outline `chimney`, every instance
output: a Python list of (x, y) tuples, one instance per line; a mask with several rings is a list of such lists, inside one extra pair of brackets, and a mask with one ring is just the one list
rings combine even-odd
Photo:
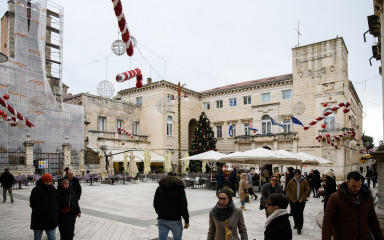
[(151, 84), (152, 82), (152, 78), (147, 78), (147, 84)]

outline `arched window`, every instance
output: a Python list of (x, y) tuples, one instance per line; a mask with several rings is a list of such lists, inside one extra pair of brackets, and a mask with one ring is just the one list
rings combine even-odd
[(167, 136), (172, 136), (173, 134), (172, 135), (173, 131), (173, 120), (171, 116), (168, 116), (167, 119)]
[[(325, 130), (333, 130), (332, 128), (334, 127), (335, 119), (335, 114), (333, 111), (332, 113), (324, 118)], [(324, 113), (328, 111), (329, 110), (331, 109), (329, 108), (327, 108), (324, 112)]]
[(264, 115), (262, 118), (262, 134), (266, 134), (271, 133), (271, 120), (269, 115)]

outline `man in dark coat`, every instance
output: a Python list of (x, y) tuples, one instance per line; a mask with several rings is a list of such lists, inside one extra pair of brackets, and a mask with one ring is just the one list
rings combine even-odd
[(8, 191), (11, 201), (12, 204), (14, 201), (12, 191), (12, 187), (13, 183), (15, 180), (13, 175), (11, 174), (9, 169), (7, 168), (1, 176), (0, 179), (1, 184), (2, 182), (3, 192), (3, 203), (7, 202), (6, 201), (6, 192)]
[(82, 193), (82, 189), (79, 180), (75, 177), (74, 176), (72, 170), (71, 170), (68, 168), (65, 169), (66, 173), (65, 177), (69, 180), (69, 183), (70, 187), (74, 193), (75, 193), (78, 200), (80, 200), (81, 195)]
[(58, 208), (56, 194), (56, 190), (54, 186), (53, 187), (52, 176), (49, 174), (44, 174), (41, 179), (36, 182), (36, 185), (33, 189), (30, 196), (30, 207), (32, 208), (31, 223), (30, 227), (34, 232), (34, 240), (41, 240), (42, 236), (44, 230), (48, 236), (48, 240), (54, 240), (55, 238), (57, 223), (57, 214)]
[(233, 196), (236, 197), (236, 187), (237, 179), (236, 172), (236, 168), (233, 168), (230, 173), (229, 178), (229, 185), (231, 189), (233, 192)]
[(189, 219), (188, 204), (185, 191), (185, 186), (183, 181), (176, 177), (176, 173), (171, 172), (166, 176), (159, 180), (159, 186), (156, 191), (153, 205), (158, 216), (159, 240), (166, 240), (170, 229), (173, 235), (173, 239), (177, 240), (181, 240), (183, 228), (182, 224), (181, 217), (183, 218), (185, 222), (184, 227), (186, 230), (189, 226)]
[(281, 193), (272, 193), (267, 199), (266, 204), (266, 208), (267, 220), (265, 224), (265, 230), (264, 234), (265, 240), (292, 240), (292, 232), (288, 214), (287, 211), (288, 201), (289, 203), (288, 197)]
[(218, 193), (224, 186), (225, 177), (221, 169), (216, 176), (217, 186), (217, 187), (216, 195), (218, 195)]
[(343, 183), (338, 187), (337, 191), (330, 196), (328, 202), (323, 218), (322, 239), (325, 240), (329, 240), (333, 238), (335, 240), (349, 240), (372, 239), (371, 236), (373, 236), (375, 240), (384, 240), (383, 236), (373, 203), (373, 198), (370, 190), (366, 186), (362, 185), (362, 176), (357, 171), (348, 173), (347, 177), (347, 181)]

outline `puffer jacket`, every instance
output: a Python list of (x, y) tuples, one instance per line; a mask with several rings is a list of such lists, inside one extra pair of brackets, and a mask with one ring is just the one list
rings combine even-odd
[(189, 223), (188, 205), (185, 190), (185, 185), (183, 181), (178, 178), (174, 176), (165, 176), (159, 180), (159, 186), (155, 193), (153, 205), (157, 214), (158, 214), (158, 219), (168, 220), (175, 221), (181, 220), (182, 216), (185, 222), (185, 223)]
[(30, 206), (32, 209), (31, 220), (31, 224), (30, 228), (34, 230), (50, 230), (56, 228), (58, 223), (57, 220), (57, 215), (58, 207), (56, 195), (56, 190), (54, 186), (50, 185), (45, 185), (40, 178), (36, 183), (36, 185), (33, 189), (30, 196)]
[(330, 240), (332, 235), (334, 240), (358, 240), (371, 240), (371, 234), (373, 235), (375, 240), (384, 240), (383, 236), (375, 210), (374, 211), (373, 198), (368, 187), (362, 185), (360, 192), (361, 202), (360, 206), (356, 206), (347, 191), (347, 182), (343, 182), (338, 188), (336, 193), (334, 193), (329, 197), (327, 207), (325, 211), (323, 220), (322, 237), (323, 240)]

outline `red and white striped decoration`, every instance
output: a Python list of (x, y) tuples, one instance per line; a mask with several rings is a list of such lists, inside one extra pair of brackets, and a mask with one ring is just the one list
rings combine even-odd
[(317, 141), (319, 142), (324, 141), (326, 142), (336, 149), (340, 149), (337, 145), (332, 142), (327, 138), (321, 135), (318, 135), (316, 138)]
[(2, 111), (0, 111), (0, 116), (3, 118), (0, 118), (0, 121), (13, 121), (13, 123), (10, 123), (11, 127), (17, 126), (18, 122), (18, 119), (15, 117), (7, 117), (7, 114)]
[(341, 134), (334, 137), (330, 138), (330, 140), (336, 140), (342, 137), (349, 135), (351, 135), (352, 138), (355, 137), (356, 134), (354, 130), (351, 130), (347, 131)]
[(312, 126), (316, 124), (320, 121), (322, 120), (333, 112), (339, 109), (339, 108), (344, 106), (346, 108), (342, 111), (345, 113), (348, 113), (350, 110), (350, 103), (348, 102), (343, 102), (341, 103), (340, 103), (336, 106), (330, 109), (324, 113), (324, 114), (317, 118), (306, 126), (305, 125), (304, 130), (306, 130), (310, 128)]
[(126, 50), (128, 56), (132, 56), (134, 52), (133, 51), (133, 47), (132, 42), (130, 38), (130, 35), (129, 30), (127, 26), (122, 7), (121, 1), (119, 0), (112, 0), (112, 1), (114, 8), (115, 14), (117, 18), (120, 31), (122, 35), (122, 39), (125, 44)]
[(135, 137), (124, 129), (122, 128), (118, 128), (118, 134), (122, 134), (123, 133), (129, 136), (131, 136), (129, 137), (133, 139)]
[(0, 97), (0, 104), (7, 109), (9, 109), (7, 110), (18, 118), (13, 122), (16, 122), (11, 124), (16, 124), (15, 127), (17, 124), (17, 120), (18, 119), (25, 122), (25, 123), (29, 128), (34, 127), (35, 127), (30, 121), (25, 118), (19, 113), (10, 105), (7, 103)]
[(135, 77), (136, 77), (137, 83), (136, 81), (136, 86), (137, 88), (141, 88), (142, 87), (142, 83), (143, 77), (139, 68), (136, 68), (136, 69), (125, 72), (117, 75), (116, 77), (116, 81), (119, 82), (123, 82), (131, 79)]

